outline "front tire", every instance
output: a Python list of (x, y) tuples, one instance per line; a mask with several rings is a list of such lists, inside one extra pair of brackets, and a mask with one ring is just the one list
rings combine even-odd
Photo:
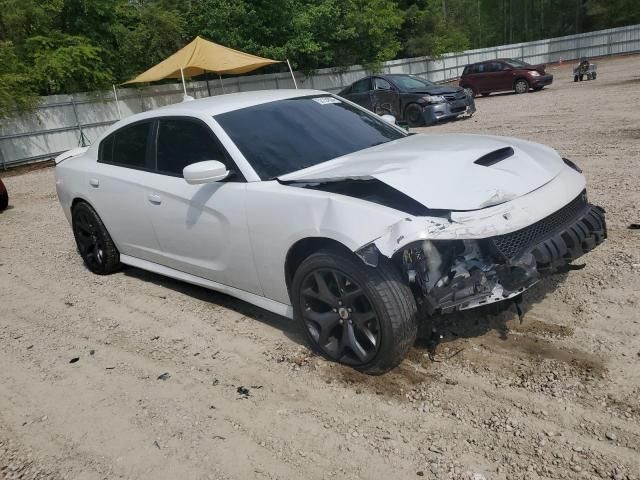
[(406, 107), (405, 114), (405, 119), (410, 127), (417, 127), (424, 126), (425, 122), (422, 109), (420, 106), (414, 103)]
[(112, 273), (121, 267), (119, 253), (105, 226), (93, 208), (88, 204), (84, 202), (79, 202), (72, 208), (72, 227), (77, 246), (85, 264), (89, 270), (96, 274), (105, 275)]
[(301, 325), (312, 348), (330, 360), (346, 364), (367, 374), (382, 374), (397, 366), (402, 360), (415, 341), (417, 333), (417, 307), (411, 291), (388, 260), (381, 257), (377, 267), (370, 267), (351, 254), (333, 249), (319, 251), (305, 259), (295, 273), (292, 284), (292, 300), (295, 318)]
[(520, 79), (515, 82), (514, 86), (514, 90), (516, 94), (521, 94), (526, 93), (528, 92), (530, 87), (528, 81), (524, 79)]

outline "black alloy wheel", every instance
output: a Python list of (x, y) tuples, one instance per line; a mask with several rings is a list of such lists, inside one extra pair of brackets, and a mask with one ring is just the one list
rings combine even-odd
[(417, 331), (417, 307), (412, 291), (402, 278), (396, 266), (388, 259), (380, 254), (377, 267), (368, 266), (352, 252), (332, 247), (312, 253), (296, 268), (291, 285), (291, 297), (294, 310), (294, 317), (304, 332), (311, 347), (327, 359), (343, 363), (368, 374), (383, 374), (398, 365), (415, 342)]
[(111, 273), (119, 267), (119, 254), (113, 242), (101, 220), (91, 206), (84, 202), (80, 202), (73, 208), (72, 215), (72, 226), (74, 235), (78, 249), (87, 267), (93, 272), (99, 274), (106, 274)]
[(304, 323), (308, 333), (323, 353), (333, 360), (352, 365), (366, 364), (374, 358), (380, 345), (380, 325), (377, 314), (363, 290), (346, 274), (336, 269), (326, 268), (316, 270), (308, 274), (303, 281), (301, 293), (304, 301)]

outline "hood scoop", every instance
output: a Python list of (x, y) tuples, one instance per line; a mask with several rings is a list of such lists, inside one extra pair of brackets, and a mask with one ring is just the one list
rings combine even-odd
[(473, 162), (475, 163), (473, 164), (489, 167), (498, 163), (514, 155), (514, 151), (512, 147), (505, 147), (493, 151), (489, 153), (482, 156)]

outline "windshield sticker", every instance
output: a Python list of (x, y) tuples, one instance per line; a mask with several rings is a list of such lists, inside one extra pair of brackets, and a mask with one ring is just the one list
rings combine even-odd
[(341, 101), (333, 97), (317, 97), (312, 99), (313, 100), (322, 105), (331, 104), (341, 103)]

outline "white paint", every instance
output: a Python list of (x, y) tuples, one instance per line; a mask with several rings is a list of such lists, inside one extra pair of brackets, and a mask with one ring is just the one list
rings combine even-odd
[(226, 294), (240, 299), (276, 314), (293, 319), (293, 309), (290, 305), (281, 303), (241, 290), (218, 283), (183, 272), (125, 255), (121, 255), (121, 263), (155, 273)]
[[(126, 263), (218, 290), (279, 313), (290, 303), (285, 277), (285, 261), (290, 248), (300, 240), (317, 237), (335, 240), (353, 251), (373, 242), (388, 257), (412, 242), (437, 239), (479, 239), (510, 232), (527, 226), (566, 205), (585, 188), (584, 176), (566, 166), (557, 153), (548, 147), (516, 139), (467, 135), (416, 135), (375, 147), (284, 176), (289, 179), (377, 178), (431, 208), (469, 210), (451, 213), (449, 218), (412, 216), (404, 212), (348, 196), (285, 185), (277, 181), (262, 181), (213, 117), (217, 113), (292, 97), (324, 93), (311, 90), (279, 90), (224, 95), (172, 106), (134, 116), (117, 123), (111, 130), (141, 119), (168, 116), (194, 117), (206, 122), (228, 151), (248, 182), (216, 182), (190, 186), (184, 178), (96, 163), (99, 142), (57, 164), (56, 187), (66, 217), (71, 220), (70, 208), (74, 198), (82, 198), (92, 204), (101, 217)], [(489, 168), (473, 164), (476, 158), (503, 146), (512, 146), (515, 155)], [(97, 179), (98, 187), (89, 183)]]

